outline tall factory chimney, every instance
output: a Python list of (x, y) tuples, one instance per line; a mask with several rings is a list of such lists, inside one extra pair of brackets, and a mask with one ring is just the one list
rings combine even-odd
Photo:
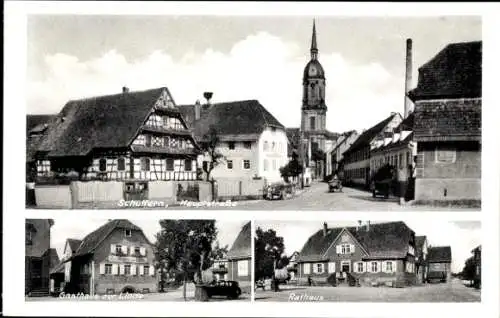
[(413, 66), (412, 59), (412, 39), (407, 39), (406, 42), (406, 62), (405, 81), (405, 85), (404, 108), (404, 118), (406, 118), (412, 111), (412, 103), (408, 96), (408, 93), (412, 87), (412, 70)]

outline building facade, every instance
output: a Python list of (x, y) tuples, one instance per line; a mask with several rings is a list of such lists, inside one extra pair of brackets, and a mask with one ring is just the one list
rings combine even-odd
[[(214, 179), (232, 179), (249, 180), (253, 178), (262, 178), (270, 182), (281, 181), (280, 168), (287, 164), (288, 142), (284, 126), (256, 100), (248, 100), (223, 103), (186, 105), (179, 107), (194, 131), (197, 139), (200, 143), (206, 142), (206, 138), (212, 127), (216, 130), (219, 141), (217, 150), (224, 158), (213, 170), (210, 175)], [(199, 163), (205, 172), (211, 160), (209, 154), (199, 156)]]
[(427, 261), (428, 269), (427, 280), (440, 280), (443, 282), (449, 282), (451, 279), (451, 274), (452, 252), (450, 246), (433, 246), (428, 248), (428, 254)]
[(481, 288), (481, 278), (482, 274), (481, 273), (481, 245), (479, 245), (479, 246), (472, 250), (474, 263), (475, 267), (475, 273), (473, 281), (473, 284), (475, 288)]
[(416, 250), (417, 248), (415, 260), (416, 265), (417, 283), (425, 283), (427, 279), (428, 265), (427, 266), (428, 246), (427, 236), (416, 236)]
[(54, 224), (53, 219), (25, 219), (25, 294), (29, 296), (48, 296), (50, 288), (49, 276), (51, 265), (51, 259), (50, 236), (51, 228)]
[(48, 123), (47, 131), (33, 152), (36, 159), (36, 174), (38, 182), (50, 178), (67, 177), (78, 180), (125, 180), (129, 181), (170, 180), (197, 180), (197, 157), (199, 149), (168, 89), (164, 87), (145, 91), (131, 92), (125, 86), (121, 94), (95, 97), (68, 102), (57, 116)]
[(69, 294), (80, 293), (91, 295), (100, 294), (138, 293), (156, 292), (158, 280), (154, 265), (155, 260), (153, 246), (146, 237), (141, 229), (127, 220), (111, 220), (86, 236), (81, 242), (74, 253), (72, 246), (65, 250), (65, 285), (64, 292)]
[(299, 284), (308, 284), (310, 279), (316, 284), (329, 284), (334, 285), (340, 282), (346, 282), (351, 278), (363, 285), (389, 284), (395, 286), (412, 284), (416, 283), (415, 256), (415, 233), (402, 222), (396, 222), (372, 224), (368, 223), (357, 227), (329, 228), (325, 222), (322, 230), (318, 231), (308, 239), (300, 253), (298, 260), (298, 278)]
[[(358, 132), (354, 130), (347, 132), (340, 135), (337, 140), (332, 146), (326, 153), (326, 174), (327, 176), (331, 175), (335, 173), (342, 175), (344, 165), (344, 154), (351, 146), (354, 142), (359, 136)], [(338, 177), (342, 179), (342, 176)]]
[(227, 256), (228, 262), (228, 268), (227, 279), (229, 280), (238, 281), (241, 289), (244, 292), (250, 293), (251, 285), (251, 254), (251, 223), (247, 222), (242, 228), (230, 249)]
[(419, 69), (418, 86), (408, 94), (415, 104), (415, 116), (414, 139), (417, 143), (416, 182), (415, 197), (416, 201), (425, 202), (430, 201), (480, 203), (481, 197), (481, 129), (482, 87), (482, 42), (453, 43), (448, 45), (433, 58)]
[(392, 138), (394, 130), (399, 126), (402, 121), (402, 116), (398, 113), (391, 113), (391, 115), (374, 126), (360, 134), (358, 138), (353, 143), (344, 153), (344, 171), (343, 171), (345, 183), (359, 186), (368, 187), (370, 184), (372, 174), (371, 165), (371, 151), (382, 143), (388, 142)]

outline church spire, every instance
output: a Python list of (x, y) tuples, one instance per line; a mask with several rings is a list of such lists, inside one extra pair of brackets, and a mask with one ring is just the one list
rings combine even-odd
[(315, 19), (313, 19), (313, 29), (312, 33), (311, 50), (310, 48), (311, 55), (311, 59), (316, 60), (317, 58), (318, 50), (317, 45), (316, 34)]

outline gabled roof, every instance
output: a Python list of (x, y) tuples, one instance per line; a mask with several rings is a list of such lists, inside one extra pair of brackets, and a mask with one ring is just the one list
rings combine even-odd
[(48, 252), (49, 253), (50, 263), (50, 269), (54, 269), (60, 262), (59, 255), (58, 257), (57, 250), (54, 248), (50, 248)]
[(337, 149), (338, 148), (348, 140), (349, 140), (350, 136), (357, 133), (357, 131), (356, 130), (352, 130), (350, 131), (344, 132), (339, 135), (337, 141), (329, 151), (332, 152), (336, 151)]
[(67, 242), (70, 248), (72, 253), (77, 251), (82, 242), (82, 240), (70, 238), (69, 239), (68, 237)]
[(46, 124), (56, 116), (55, 114), (49, 114), (33, 115), (30, 114), (26, 115), (26, 130), (27, 134), (34, 129), (38, 131), (39, 130)]
[[(142, 229), (127, 220), (121, 219), (117, 219), (109, 221), (97, 229), (86, 236), (82, 241), (72, 258), (74, 257), (86, 255), (94, 252), (94, 251), (114, 230), (119, 229), (128, 229), (142, 232)], [(144, 236), (147, 241), (147, 238), (144, 234)]]
[(47, 132), (48, 124), (57, 115), (29, 115), (29, 113), (26, 117), (26, 161), (30, 162), (34, 160), (34, 156), (38, 147), (44, 136)]
[(230, 259), (246, 258), (251, 257), (251, 222), (247, 222), (242, 228), (231, 248), (227, 254), (227, 258)]
[(416, 236), (415, 239), (415, 244), (417, 248), (418, 250), (418, 248), (422, 248), (424, 243), (425, 243), (426, 239), (427, 239), (426, 236)]
[(389, 124), (394, 117), (399, 115), (397, 113), (393, 113), (388, 117), (375, 125), (369, 129), (360, 134), (354, 143), (349, 148), (344, 154), (350, 153), (357, 150), (363, 148), (361, 147), (369, 146), (371, 141), (379, 134), (383, 131), (385, 127)]
[[(96, 148), (124, 148), (129, 146), (157, 102), (164, 92), (169, 92), (166, 87), (141, 91), (129, 92), (69, 101), (57, 116), (51, 120), (46, 136), (38, 147), (39, 151), (48, 152), (48, 156), (85, 156), (92, 150)], [(170, 111), (181, 114), (175, 106)]]
[(364, 258), (369, 259), (398, 258), (406, 257), (408, 250), (408, 245), (411, 240), (414, 233), (404, 222), (398, 221), (399, 222), (378, 223), (370, 224), (368, 232), (364, 226), (354, 227), (346, 227), (328, 228), (326, 237), (321, 229), (310, 237), (301, 250), (299, 257), (299, 261), (313, 261), (326, 260), (325, 254), (330, 246), (344, 229), (348, 231), (368, 253), (369, 255)]
[(460, 98), (481, 97), (482, 93), (482, 41), (454, 43), (448, 45), (443, 49), (433, 58), (419, 69), (418, 85), (415, 89), (409, 92), (409, 96), (413, 100), (445, 98)]
[(194, 115), (194, 109), (195, 105), (185, 105), (179, 106), (180, 111), (185, 117), (188, 124), (193, 127), (196, 138), (201, 139), (209, 130), (212, 125), (217, 129), (219, 135), (223, 135), (235, 137), (243, 135), (248, 141), (257, 139), (262, 132), (267, 127), (272, 127), (284, 129), (284, 126), (263, 106), (256, 100), (245, 100), (239, 101), (210, 104), (206, 110), (201, 104), (201, 114), (200, 119), (195, 120)]
[(427, 260), (429, 263), (451, 263), (452, 259), (451, 247), (449, 246), (441, 246), (437, 247), (431, 247), (428, 249), (428, 253)]

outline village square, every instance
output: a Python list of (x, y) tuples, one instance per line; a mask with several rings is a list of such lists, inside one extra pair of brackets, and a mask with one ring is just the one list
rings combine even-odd
[[(358, 127), (355, 122), (339, 131), (329, 123), (339, 120), (337, 113), (354, 115), (329, 92), (327, 81), (336, 77), (339, 70), (325, 67), (321, 62), (321, 44), (330, 47), (328, 35), (321, 32), (322, 19), (309, 21), (308, 54), (302, 54), (302, 73), (294, 74), (294, 81), (302, 84), (301, 96), (294, 105), (266, 105), (257, 92), (251, 99), (220, 100), (216, 97), (227, 95), (223, 87), (216, 91), (203, 89), (191, 97), (192, 104), (176, 103), (176, 96), (183, 92), (161, 84), (140, 90), (117, 82), (115, 88), (93, 96), (74, 93), (59, 106), (50, 105), (50, 115), (31, 106), (27, 116), (26, 163), (26, 207), (32, 208), (80, 209), (91, 208), (137, 208), (126, 202), (143, 201), (161, 202), (153, 208), (192, 208), (180, 202), (234, 202), (233, 206), (220, 208), (271, 210), (345, 210), (378, 211), (402, 209), (434, 210), (438, 209), (479, 210), (481, 205), (481, 117), (482, 43), (480, 38), (459, 42), (445, 41), (417, 66), (414, 61), (424, 43), (414, 42), (411, 37), (402, 38), (392, 54), (398, 59), (393, 61), (405, 74), (398, 84), (401, 88), (400, 103), (391, 110), (362, 121), (370, 124)], [(249, 90), (261, 79), (233, 73), (234, 81), (244, 80)], [(288, 112), (296, 113), (296, 125), (281, 122)], [(271, 74), (276, 72), (271, 64), (265, 71)], [(190, 87), (186, 81), (175, 87)], [(380, 98), (384, 98), (384, 87), (380, 87)], [(379, 85), (374, 80), (366, 85)], [(40, 27), (36, 34), (43, 35)]]
[[(348, 222), (325, 222), (321, 228), (314, 230), (314, 225), (320, 223), (308, 221), (295, 222), (289, 221), (256, 221), (255, 264), (255, 301), (312, 302), (481, 302), (481, 247), (479, 243), (479, 222), (472, 224), (456, 222), (436, 222), (441, 224), (427, 227), (425, 223), (396, 221), (388, 222), (372, 222), (368, 221)], [(426, 229), (428, 233), (417, 233), (407, 224), (412, 224), (421, 229)], [(453, 237), (461, 237), (448, 245), (436, 245)], [(447, 235), (440, 234), (438, 228), (448, 229)], [(299, 245), (301, 249), (294, 250)]]

